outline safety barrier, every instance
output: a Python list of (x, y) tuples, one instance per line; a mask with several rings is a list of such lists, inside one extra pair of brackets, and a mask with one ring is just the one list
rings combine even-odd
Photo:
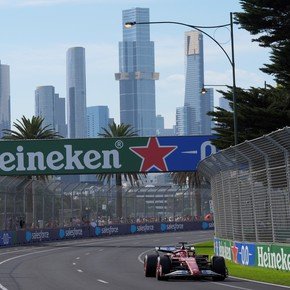
[(218, 152), (203, 160), (198, 167), (198, 171), (210, 182), (212, 196), (215, 221), (215, 234), (217, 238), (235, 241), (265, 243), (279, 243), (290, 244), (290, 132), (290, 127), (276, 131), (262, 137), (249, 141), (240, 144)]
[(256, 243), (239, 242), (215, 238), (215, 252), (216, 254), (224, 257), (232, 262), (247, 266), (254, 266), (285, 271), (290, 271), (290, 246), (286, 246), (285, 244), (278, 244)]
[(171, 232), (186, 231), (209, 230), (213, 230), (214, 226), (214, 222), (208, 222), (205, 221), (201, 222), (180, 222), (158, 223), (130, 224), (121, 224), (102, 226), (90, 226), (46, 229), (28, 230), (24, 229), (16, 231), (0, 231), (0, 246), (6, 246), (25, 245), (44, 242), (88, 238), (99, 238), (107, 236), (124, 235), (146, 234), (151, 233), (160, 233)]

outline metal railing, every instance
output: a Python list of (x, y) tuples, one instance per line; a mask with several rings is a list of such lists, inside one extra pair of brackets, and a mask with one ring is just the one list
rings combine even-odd
[(255, 242), (267, 242), (290, 243), (290, 161), (289, 157), (290, 153), (290, 128), (287, 127), (251, 141), (247, 141), (236, 146), (224, 150), (210, 156), (202, 161), (198, 166), (198, 170), (210, 183), (213, 203), (215, 222), (215, 233), (217, 237), (231, 240)]
[(142, 186), (136, 187), (122, 187), (122, 207), (123, 216), (120, 220), (116, 216), (116, 193), (118, 190), (116, 186), (99, 186), (88, 183), (65, 183), (57, 180), (45, 181), (27, 179), (26, 177), (2, 177), (0, 179), (0, 230), (17, 230), (21, 228), (48, 228), (72, 226), (80, 226), (92, 223), (95, 225), (103, 225), (121, 223), (128, 223), (132, 222), (136, 223), (148, 222), (197, 220), (208, 214), (210, 210), (210, 188), (197, 189), (193, 189), (186, 187), (178, 187), (173, 185), (153, 187)]

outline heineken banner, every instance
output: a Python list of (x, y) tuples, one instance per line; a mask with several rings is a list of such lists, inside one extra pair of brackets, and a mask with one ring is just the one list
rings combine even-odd
[(222, 256), (226, 259), (230, 260), (236, 263), (248, 266), (256, 266), (261, 267), (281, 270), (290, 271), (290, 245), (284, 244), (286, 245), (253, 243), (239, 242), (226, 240), (215, 238), (215, 254)]
[(75, 139), (41, 140), (32, 140), (14, 141), (2, 140), (0, 143), (0, 175), (39, 175), (43, 174), (47, 175), (78, 174), (112, 173), (149, 172), (194, 171), (199, 161), (212, 153), (216, 152), (215, 146), (211, 145), (210, 140), (213, 136), (184, 136), (176, 137), (145, 137), (123, 138), (109, 138)]

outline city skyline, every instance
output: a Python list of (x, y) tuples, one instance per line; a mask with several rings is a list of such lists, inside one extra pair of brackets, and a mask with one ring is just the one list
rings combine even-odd
[[(64, 1), (14, 0), (10, 1), (0, 1), (0, 12), (2, 11), (0, 22), (5, 29), (1, 35), (0, 59), (2, 64), (10, 65), (11, 75), (11, 120), (14, 121), (24, 115), (29, 118), (33, 115), (34, 101), (34, 91), (37, 86), (53, 85), (61, 97), (66, 97), (65, 74), (65, 54), (68, 47), (81, 46), (86, 49), (87, 66), (87, 106), (106, 105), (110, 108), (110, 115), (119, 123), (119, 88), (113, 74), (118, 70), (118, 42), (122, 40), (122, 10), (138, 7), (150, 8), (150, 21), (160, 21), (167, 20), (178, 21), (196, 25), (215, 25), (229, 22), (229, 11), (241, 11), (239, 1), (189, 1), (185, 0), (177, 1), (150, 0), (144, 1), (113, 0), (105, 1), (100, 0)], [(183, 105), (185, 80), (184, 75), (184, 27), (171, 25), (150, 25), (151, 38), (155, 44), (155, 68), (160, 74), (160, 79), (156, 84), (156, 113), (164, 116), (166, 129), (172, 126), (175, 122), (175, 109)], [(258, 68), (268, 61), (269, 56), (267, 50), (251, 42), (251, 37), (248, 32), (240, 29), (235, 25), (234, 33), (237, 76), (237, 85), (246, 88), (250, 86), (263, 86), (265, 82), (274, 84), (270, 77), (260, 72)], [(211, 41), (204, 36), (205, 84), (231, 84), (231, 67), (222, 51)], [(225, 49), (229, 50), (229, 32), (223, 28), (212, 32), (215, 38), (222, 43), (226, 42)], [(218, 105), (217, 98), (214, 105)], [(211, 9), (206, 8), (210, 5)]]

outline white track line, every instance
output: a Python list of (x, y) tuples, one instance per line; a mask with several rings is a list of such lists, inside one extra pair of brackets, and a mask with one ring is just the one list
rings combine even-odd
[(246, 290), (253, 290), (253, 288), (246, 288), (238, 286), (235, 286), (224, 283), (210, 282), (213, 284), (219, 285), (223, 285), (223, 286), (237, 289)]
[(233, 276), (229, 276), (230, 278), (239, 279), (237, 280), (242, 280), (250, 282), (258, 283), (267, 285), (279, 287), (286, 288), (290, 289), (289, 288), (289, 286), (282, 285), (276, 284), (265, 282), (252, 280), (244, 278), (235, 277)]
[(108, 284), (110, 282), (108, 282), (100, 279), (96, 280), (104, 284)]

